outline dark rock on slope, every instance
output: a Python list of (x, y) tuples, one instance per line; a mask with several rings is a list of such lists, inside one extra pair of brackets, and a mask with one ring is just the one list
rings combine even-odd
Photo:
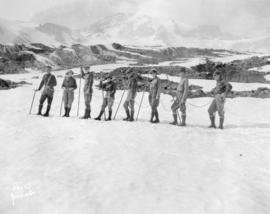
[(5, 80), (0, 78), (0, 90), (9, 90), (7, 89), (15, 88), (21, 86), (25, 84), (30, 84), (24, 81), (18, 82), (17, 83), (9, 80)]

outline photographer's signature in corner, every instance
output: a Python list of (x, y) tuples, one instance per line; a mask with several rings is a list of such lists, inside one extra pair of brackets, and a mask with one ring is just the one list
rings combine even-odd
[(22, 185), (17, 184), (13, 185), (11, 193), (12, 206), (14, 207), (16, 202), (16, 200), (30, 197), (36, 194), (34, 193), (36, 192), (34, 192), (32, 184), (28, 184), (30, 183)]

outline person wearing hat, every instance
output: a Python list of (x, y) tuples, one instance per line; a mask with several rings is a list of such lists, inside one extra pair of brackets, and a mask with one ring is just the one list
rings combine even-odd
[(105, 94), (101, 108), (100, 114), (94, 119), (97, 120), (101, 120), (101, 118), (105, 110), (107, 106), (109, 110), (109, 113), (108, 118), (104, 119), (107, 121), (110, 121), (112, 118), (112, 109), (114, 102), (116, 90), (116, 85), (115, 81), (112, 76), (112, 75), (109, 74), (105, 80), (107, 81), (103, 82), (101, 79), (99, 86), (99, 88), (100, 88), (106, 92)]
[(62, 116), (65, 117), (69, 117), (69, 116), (73, 101), (74, 101), (74, 90), (77, 89), (77, 84), (75, 78), (73, 77), (73, 73), (74, 74), (72, 70), (69, 70), (66, 74), (62, 84), (63, 92), (63, 101), (65, 109), (65, 114)]
[(215, 121), (215, 113), (218, 112), (220, 120), (219, 127), (221, 129), (223, 129), (224, 119), (224, 106), (226, 97), (228, 93), (231, 89), (230, 84), (223, 80), (221, 72), (217, 70), (217, 71), (214, 72), (213, 76), (216, 81), (216, 87), (210, 91), (214, 94), (214, 98), (208, 110), (209, 115), (211, 123), (212, 124), (208, 127), (211, 128), (216, 128)]
[(42, 91), (39, 103), (39, 106), (37, 115), (42, 115), (42, 112), (43, 105), (46, 100), (47, 100), (47, 106), (46, 113), (42, 116), (48, 117), (50, 112), (51, 106), (53, 99), (54, 92), (54, 88), (57, 84), (56, 78), (55, 77), (52, 73), (51, 75), (52, 67), (48, 66), (46, 68), (46, 73), (43, 77), (41, 82), (39, 86), (35, 91), (39, 91), (44, 87), (43, 91)]
[(183, 67), (180, 71), (179, 75), (180, 77), (181, 78), (176, 91), (176, 98), (174, 102), (171, 107), (171, 108), (173, 115), (173, 122), (172, 122), (169, 124), (176, 125), (178, 124), (177, 119), (177, 110), (180, 109), (181, 113), (181, 118), (182, 120), (180, 126), (186, 126), (186, 101), (188, 96), (189, 90), (189, 82), (185, 74), (186, 72), (186, 71)]
[[(161, 82), (157, 75), (157, 70), (152, 68), (151, 73), (153, 77), (153, 78), (150, 83), (149, 98), (148, 96), (150, 107), (151, 105), (151, 115), (150, 122), (153, 123), (157, 123), (161, 122), (159, 120), (158, 106), (159, 106), (161, 90)], [(154, 119), (155, 117), (155, 121)]]
[(81, 69), (81, 74), (83, 79), (84, 77), (85, 82), (84, 83), (84, 93), (85, 109), (85, 113), (83, 117), (80, 119), (86, 119), (91, 118), (91, 103), (93, 91), (94, 73), (92, 72), (90, 72), (90, 66), (86, 66), (85, 65), (84, 70), (82, 66)]
[(141, 76), (134, 71), (129, 70), (128, 73), (128, 91), (126, 99), (123, 106), (125, 110), (127, 117), (124, 119), (122, 120), (127, 121), (134, 121), (134, 111), (135, 98), (137, 94), (138, 86), (138, 81), (143, 79)]

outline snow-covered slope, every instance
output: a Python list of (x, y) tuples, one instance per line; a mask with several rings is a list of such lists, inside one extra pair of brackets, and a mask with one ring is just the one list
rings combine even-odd
[(142, 45), (159, 45), (179, 47), (180, 46), (191, 47), (231, 49), (235, 50), (269, 52), (269, 37), (243, 39), (233, 35), (232, 33), (225, 32), (217, 26), (213, 25), (190, 26), (172, 19), (168, 16), (157, 17), (139, 12), (134, 14), (119, 13), (105, 18), (81, 30), (81, 33), (88, 38), (88, 43), (93, 44), (95, 41), (99, 43), (109, 43), (118, 42), (123, 44)]
[[(60, 87), (62, 79), (58, 77), (58, 82), (52, 107), (52, 117), (48, 118), (27, 115), (34, 90), (40, 80), (32, 79), (32, 76), (42, 76), (38, 73), (3, 76), (15, 80), (27, 80), (35, 85), (0, 92), (1, 100), (0, 113), (0, 165), (1, 179), (0, 208), (3, 213), (19, 213), (24, 214), (33, 213), (42, 214), (53, 213), (64, 214), (85, 213), (113, 214), (123, 213), (136, 214), (147, 213), (166, 214), (170, 213), (209, 214), (223, 213), (230, 214), (261, 214), (270, 212), (269, 200), (270, 196), (269, 172), (270, 168), (269, 152), (270, 126), (270, 112), (264, 110), (269, 108), (270, 100), (248, 98), (226, 99), (226, 123), (224, 131), (207, 129), (208, 122), (207, 107), (197, 108), (189, 104), (194, 104), (199, 106), (209, 103), (212, 99), (204, 98), (188, 100), (187, 110), (189, 126), (185, 128), (175, 127), (167, 124), (171, 119), (171, 97), (162, 95), (160, 107), (161, 124), (155, 125), (148, 122), (150, 110), (146, 97), (143, 103), (139, 121), (133, 123), (123, 122), (124, 112), (121, 106), (116, 121), (108, 122), (84, 121), (76, 118), (77, 90), (72, 111), (72, 117), (68, 119), (59, 117), (60, 102), (62, 94)], [(102, 101), (102, 93), (95, 89), (92, 104), (92, 116), (97, 115)], [(117, 90), (114, 111), (123, 93)], [(33, 113), (37, 111), (38, 95), (34, 103)], [(142, 96), (140, 92), (137, 97), (137, 104)], [(81, 115), (83, 110), (83, 99), (81, 99)]]
[(228, 33), (223, 32), (216, 26), (191, 26), (174, 20), (167, 16), (158, 17), (138, 12), (135, 14), (129, 14), (121, 13), (103, 19), (82, 30), (82, 33), (89, 38), (89, 42), (95, 41), (106, 42), (117, 42), (126, 44), (149, 45), (183, 46), (208, 47), (228, 47), (228, 45), (234, 37)]
[(28, 43), (32, 42), (33, 43), (37, 42), (47, 44), (53, 44), (57, 45), (58, 44), (54, 39), (53, 37), (43, 33), (37, 30), (35, 25), (32, 23), (15, 21), (11, 21), (2, 19), (0, 19), (0, 43), (5, 44), (24, 43)]
[(83, 30), (88, 38), (90, 42), (99, 40), (105, 42), (116, 42), (123, 43), (151, 45), (159, 44), (164, 44), (166, 45), (173, 44), (176, 39), (191, 27), (183, 24), (177, 23), (174, 20), (161, 18), (155, 18), (148, 15), (140, 14), (130, 15), (132, 14), (117, 14), (113, 16), (107, 17)]
[(107, 43), (118, 42), (123, 44), (144, 45), (153, 45), (176, 46), (211, 48), (230, 48), (237, 38), (230, 34), (222, 31), (218, 26), (191, 26), (172, 19), (168, 16), (157, 17), (139, 12), (134, 14), (128, 14), (122, 13), (107, 17), (89, 26), (81, 31), (88, 39), (88, 43), (93, 43), (93, 41), (97, 41), (100, 43)]
[(216, 26), (191, 26), (181, 22), (171, 19), (168, 15), (160, 17), (142, 13), (140, 12), (135, 13), (117, 13), (93, 23), (90, 26), (84, 27), (79, 30), (72, 30), (68, 27), (58, 25), (52, 22), (50, 23), (37, 24), (0, 19), (0, 43), (40, 43), (57, 46), (61, 44), (68, 45), (80, 43), (88, 45), (97, 44), (121, 43), (122, 44), (150, 46), (191, 47), (222, 49), (229, 49), (245, 51), (254, 51), (269, 52), (269, 37), (249, 39), (240, 39), (226, 32)]
[(47, 45), (59, 46), (61, 44), (70, 45), (74, 43), (83, 43), (84, 41), (83, 37), (79, 33), (68, 28), (56, 24), (48, 23), (41, 25), (37, 25), (33, 23), (27, 22), (12, 21), (0, 19), (0, 44), (29, 43), (41, 43)]

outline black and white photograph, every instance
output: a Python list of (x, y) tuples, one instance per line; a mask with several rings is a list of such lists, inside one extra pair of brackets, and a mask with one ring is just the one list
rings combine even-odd
[(0, 0), (0, 214), (270, 214), (270, 0), (45, 0)]

